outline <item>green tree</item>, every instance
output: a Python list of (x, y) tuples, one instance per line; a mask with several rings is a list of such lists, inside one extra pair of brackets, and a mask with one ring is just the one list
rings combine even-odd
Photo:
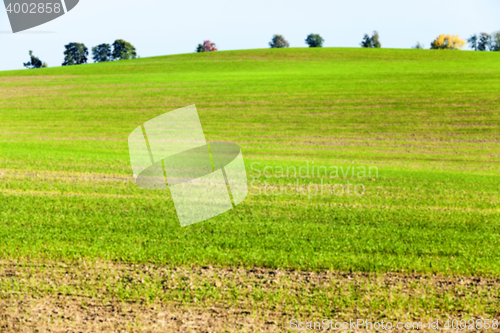
[(289, 47), (289, 44), (282, 35), (275, 34), (272, 39), (269, 45), (271, 48), (284, 48)]
[(42, 62), (38, 57), (34, 56), (32, 51), (30, 49), (29, 53), (30, 59), (31, 60), (26, 63), (23, 63), (24, 67), (28, 68), (29, 69), (33, 69), (45, 67), (48, 67), (46, 63)]
[(377, 31), (374, 31), (372, 36), (371, 38), (373, 47), (376, 48), (381, 48), (381, 44), (379, 40), (379, 35)]
[(477, 50), (480, 51), (486, 51), (491, 49), (491, 36), (488, 34), (483, 32), (483, 33), (480, 34), (479, 37), (477, 45)]
[(322, 47), (323, 45), (324, 39), (318, 34), (312, 34), (312, 33), (308, 35), (306, 40), (305, 41), (309, 46), (310, 47)]
[(374, 31), (372, 36), (371, 37), (367, 34), (365, 34), (361, 43), (360, 42), (361, 47), (368, 48), (380, 48), (381, 46), (381, 44), (379, 40), (379, 35), (377, 31)]
[(411, 48), (413, 49), (424, 49), (423, 45), (419, 42), (418, 41), (416, 45)]
[(92, 53), (94, 62), (106, 62), (111, 61), (113, 60), (112, 55), (111, 47), (108, 43), (104, 43), (99, 45), (92, 48)]
[(478, 36), (475, 34), (471, 36), (467, 39), (467, 42), (474, 51), (477, 51), (478, 49)]
[(113, 44), (113, 50), (112, 54), (113, 60), (122, 60), (133, 59), (137, 58), (136, 48), (131, 44), (121, 39), (117, 40), (116, 39), (114, 43)]
[(65, 49), (64, 53), (65, 57), (62, 66), (66, 66), (83, 64), (87, 63), (88, 49), (83, 43), (70, 43), (65, 45)]
[(492, 33), (491, 40), (491, 51), (500, 51), (500, 31), (499, 31)]
[(361, 47), (365, 48), (369, 48), (373, 47), (372, 44), (371, 37), (367, 34), (365, 34), (361, 43), (360, 42)]

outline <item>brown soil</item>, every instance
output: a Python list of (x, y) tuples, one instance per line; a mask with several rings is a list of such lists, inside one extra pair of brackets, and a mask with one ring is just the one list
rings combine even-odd
[[(290, 319), (297, 318), (301, 321), (317, 321), (321, 318), (343, 321), (353, 319), (417, 321), (428, 322), (428, 318), (470, 318), (470, 314), (477, 318), (500, 319), (500, 312), (495, 309), (500, 289), (500, 279), (476, 277), (455, 277), (399, 273), (321, 272), (213, 267), (171, 267), (155, 265), (131, 265), (99, 261), (90, 263), (83, 261), (67, 263), (15, 261), (0, 261), (0, 332), (272, 332), (295, 331), (290, 328)], [(462, 299), (469, 297), (471, 301), (460, 308), (445, 308), (439, 301), (443, 298)], [(255, 301), (254, 296), (260, 293), (271, 295), (292, 295), (283, 302)], [(329, 309), (324, 307), (334, 303), (318, 303), (322, 296), (344, 298), (346, 306)], [(436, 304), (435, 310), (423, 311), (410, 303), (423, 297)], [(388, 308), (378, 308), (370, 305), (379, 298), (400, 299)], [(148, 298), (150, 292), (160, 293)]]

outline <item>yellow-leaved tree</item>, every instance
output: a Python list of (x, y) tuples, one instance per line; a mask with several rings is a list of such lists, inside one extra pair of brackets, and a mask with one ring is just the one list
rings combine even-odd
[(443, 49), (460, 50), (466, 43), (465, 41), (461, 39), (458, 35), (450, 35), (440, 34), (431, 44), (431, 49)]

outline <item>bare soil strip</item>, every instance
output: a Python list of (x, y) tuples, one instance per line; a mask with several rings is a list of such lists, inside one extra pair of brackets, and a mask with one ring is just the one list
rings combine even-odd
[(105, 261), (91, 262), (32, 262), (24, 260), (0, 261), (0, 331), (5, 332), (238, 332), (274, 332), (291, 331), (290, 320), (311, 321), (331, 320), (340, 321), (361, 319), (377, 321), (426, 321), (439, 318), (443, 322), (447, 319), (500, 319), (500, 312), (497, 305), (500, 294), (500, 279), (488, 279), (480, 277), (454, 277), (397, 273), (325, 272), (296, 271), (255, 268), (251, 269), (215, 267), (176, 267), (114, 263)]

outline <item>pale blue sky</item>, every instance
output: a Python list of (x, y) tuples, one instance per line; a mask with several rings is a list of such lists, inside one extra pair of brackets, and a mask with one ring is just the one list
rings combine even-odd
[(0, 70), (21, 69), (23, 62), (27, 62), (29, 49), (51, 67), (62, 65), (64, 45), (70, 42), (84, 42), (88, 48), (104, 42), (111, 43), (116, 39), (124, 39), (136, 46), (139, 56), (144, 57), (194, 52), (196, 45), (208, 39), (216, 43), (219, 50), (266, 48), (273, 34), (283, 34), (293, 47), (306, 47), (304, 40), (310, 32), (322, 34), (326, 47), (358, 47), (363, 35), (374, 30), (379, 31), (382, 48), (409, 48), (419, 41), (427, 47), (436, 36), (442, 33), (457, 34), (465, 39), (474, 33), (500, 31), (500, 0), (431, 0), (407, 1), (381, 0), (377, 1), (289, 0), (258, 0), (246, 1), (224, 0), (168, 0), (119, 0), (80, 0), (80, 4), (67, 14), (51, 22), (29, 30), (25, 33), (12, 34), (5, 9), (0, 10)]

